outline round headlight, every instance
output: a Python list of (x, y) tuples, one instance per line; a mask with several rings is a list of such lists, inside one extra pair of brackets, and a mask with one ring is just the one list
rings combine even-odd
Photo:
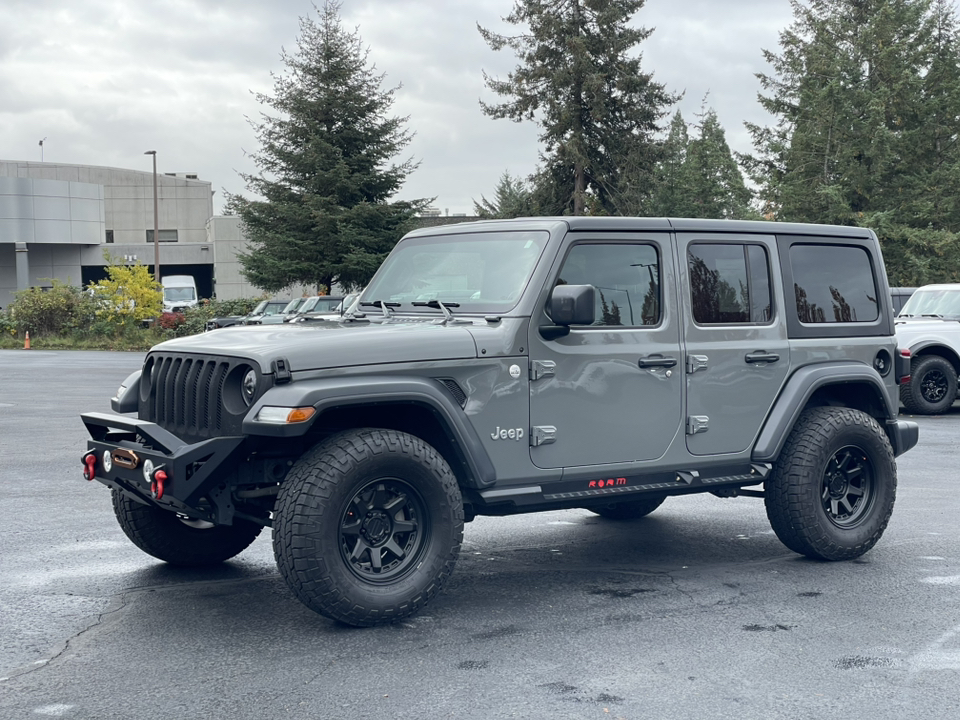
[(154, 464), (151, 460), (147, 459), (144, 463), (142, 469), (143, 476), (147, 484), (150, 484), (152, 481), (152, 474), (154, 470)]
[(112, 458), (110, 450), (104, 450), (102, 458), (102, 462), (105, 472), (109, 473), (112, 469)]
[(247, 405), (251, 404), (256, 394), (257, 382), (257, 375), (255, 370), (251, 369), (245, 375), (242, 382), (242, 392), (243, 398)]

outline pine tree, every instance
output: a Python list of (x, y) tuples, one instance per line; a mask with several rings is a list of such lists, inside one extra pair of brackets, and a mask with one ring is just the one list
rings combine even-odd
[(261, 113), (261, 121), (251, 123), (262, 148), (251, 155), (259, 173), (242, 175), (248, 190), (263, 199), (249, 199), (236, 194), (228, 197), (227, 210), (240, 216), (249, 249), (239, 255), (244, 274), (254, 285), (274, 292), (295, 283), (332, 287), (335, 282), (348, 289), (365, 284), (426, 201), (389, 202), (416, 166), (411, 160), (391, 164), (394, 157), (410, 142), (411, 134), (403, 128), (407, 118), (388, 116), (397, 88), (383, 90), (384, 75), (375, 73), (358, 33), (343, 29), (337, 0), (327, 0), (319, 10), (319, 19), (301, 18), (295, 53), (281, 53), (286, 71), (274, 77), (273, 95), (257, 93), (256, 98), (274, 114)]
[(745, 185), (742, 173), (727, 144), (724, 131), (714, 110), (704, 106), (695, 125), (696, 135), (690, 138), (687, 125), (679, 111), (674, 116), (668, 136), (663, 145), (663, 154), (655, 175), (655, 187), (650, 207), (651, 215), (679, 217), (745, 219), (757, 215), (750, 207), (751, 193)]
[(488, 200), (485, 196), (481, 196), (481, 202), (474, 201), (474, 210), (479, 217), (485, 219), (503, 219), (532, 216), (536, 213), (533, 208), (532, 193), (526, 182), (519, 178), (512, 177), (507, 170), (503, 172), (495, 188), (493, 200)]
[[(513, 10), (504, 20), (511, 25), (527, 27), (525, 34), (510, 36), (497, 34), (478, 26), (481, 35), (493, 50), (513, 49), (520, 63), (505, 81), (484, 74), (486, 86), (506, 101), (497, 105), (480, 102), (483, 112), (491, 117), (533, 121), (541, 127), (542, 165), (535, 182), (536, 201), (542, 214), (584, 214), (589, 206), (594, 212), (621, 213), (633, 195), (624, 191), (629, 180), (641, 188), (650, 184), (637, 181), (636, 174), (651, 173), (656, 160), (658, 123), (676, 97), (641, 70), (641, 57), (633, 51), (653, 31), (628, 25), (646, 0), (516, 0)], [(634, 177), (623, 177), (629, 167)]]

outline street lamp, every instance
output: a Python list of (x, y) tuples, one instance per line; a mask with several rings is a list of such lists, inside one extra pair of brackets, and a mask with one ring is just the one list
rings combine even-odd
[(144, 153), (153, 156), (153, 185), (154, 207), (154, 249), (155, 253), (154, 262), (154, 266), (155, 270), (154, 274), (155, 282), (160, 283), (159, 239), (158, 206), (157, 172), (156, 161), (156, 150), (151, 150)]

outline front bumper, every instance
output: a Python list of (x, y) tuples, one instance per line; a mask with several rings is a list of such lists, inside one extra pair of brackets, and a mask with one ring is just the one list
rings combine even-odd
[[(81, 418), (91, 437), (86, 455), (93, 452), (96, 460), (93, 479), (131, 495), (145, 503), (152, 504), (195, 518), (219, 524), (231, 524), (233, 513), (228, 480), (235, 471), (242, 455), (243, 437), (228, 436), (212, 438), (195, 443), (186, 443), (154, 423), (138, 419), (105, 413), (84, 413)], [(162, 498), (153, 497), (149, 481), (142, 468), (148, 459), (155, 467), (162, 466), (168, 477)], [(105, 469), (103, 459), (104, 452), (110, 453), (113, 460), (110, 472)], [(125, 450), (119, 462), (113, 453), (119, 449)]]
[(917, 444), (919, 437), (919, 427), (916, 422), (900, 420), (887, 421), (887, 433), (890, 440), (895, 456), (899, 456), (911, 449)]

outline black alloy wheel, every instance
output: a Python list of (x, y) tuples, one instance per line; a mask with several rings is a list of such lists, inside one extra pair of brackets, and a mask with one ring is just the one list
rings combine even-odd
[(840, 528), (850, 528), (858, 525), (867, 513), (873, 501), (874, 473), (870, 461), (860, 448), (853, 446), (846, 446), (837, 451), (828, 461), (823, 475), (821, 497), (823, 508), (828, 519)]
[(401, 479), (385, 478), (373, 481), (358, 491), (346, 505), (340, 521), (341, 554), (344, 561), (354, 574), (364, 581), (374, 583), (388, 583), (402, 577), (418, 564), (426, 546), (428, 529), (421, 520), (425, 517), (424, 503), (415, 489)]

